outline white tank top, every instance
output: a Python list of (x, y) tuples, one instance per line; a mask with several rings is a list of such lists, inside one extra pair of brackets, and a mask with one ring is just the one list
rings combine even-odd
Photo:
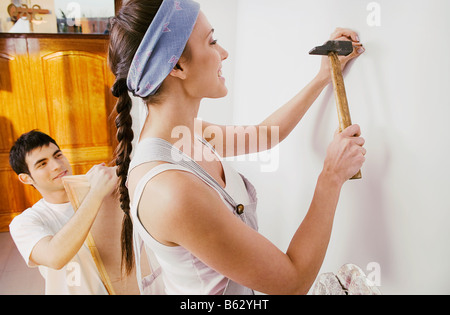
[[(163, 245), (153, 238), (144, 228), (137, 215), (138, 205), (143, 191), (148, 181), (157, 175), (168, 170), (176, 170), (185, 171), (195, 174), (216, 190), (228, 208), (250, 226), (257, 230), (256, 217), (256, 191), (249, 181), (235, 170), (227, 163), (222, 160), (226, 185), (225, 190), (195, 162), (164, 140), (155, 138), (148, 138), (142, 140), (138, 145), (130, 166), (129, 172), (139, 165), (153, 161), (160, 161), (172, 163), (159, 165), (146, 174), (140, 181), (136, 188), (130, 212), (133, 220), (134, 234), (134, 245), (138, 282), (142, 294), (210, 295), (221, 294), (253, 294), (251, 290), (231, 281), (202, 262), (183, 247), (171, 247)], [(151, 266), (152, 274), (142, 279), (140, 263), (141, 247), (144, 247)], [(182, 155), (184, 160), (174, 159), (173, 149)], [(244, 205), (244, 213), (238, 214), (238, 205)], [(200, 140), (215, 152), (206, 140)]]

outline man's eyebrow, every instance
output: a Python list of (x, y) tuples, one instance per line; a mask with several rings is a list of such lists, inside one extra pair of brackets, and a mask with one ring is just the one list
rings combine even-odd
[(54, 156), (58, 154), (63, 152), (59, 149), (57, 150), (53, 153), (53, 157)]
[(39, 164), (49, 159), (45, 158), (42, 158), (44, 159), (41, 159), (37, 161), (34, 163), (34, 167), (38, 166)]

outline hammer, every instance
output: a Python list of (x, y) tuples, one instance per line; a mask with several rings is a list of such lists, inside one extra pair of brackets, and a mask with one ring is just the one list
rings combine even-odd
[[(340, 61), (337, 55), (346, 56), (353, 52), (353, 46), (351, 41), (328, 41), (322, 46), (316, 47), (309, 52), (310, 55), (326, 55), (329, 57), (331, 64), (331, 70), (338, 115), (340, 131), (341, 132), (352, 124), (346, 93)], [(360, 170), (356, 175), (350, 179), (359, 179), (363, 178)]]

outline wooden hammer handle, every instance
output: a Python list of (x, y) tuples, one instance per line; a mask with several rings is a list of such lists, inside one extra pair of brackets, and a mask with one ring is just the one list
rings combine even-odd
[[(340, 132), (341, 132), (353, 124), (352, 123), (346, 93), (342, 72), (341, 68), (341, 64), (339, 59), (337, 53), (331, 51), (328, 55), (331, 63), (331, 70), (335, 96), (338, 115)], [(361, 169), (356, 175), (350, 179), (362, 179)]]

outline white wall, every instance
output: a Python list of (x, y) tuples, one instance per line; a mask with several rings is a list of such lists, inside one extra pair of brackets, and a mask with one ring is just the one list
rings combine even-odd
[[(237, 1), (202, 0), (202, 8), (217, 31), (220, 42), (231, 49), (226, 71), (230, 96), (221, 101), (206, 100), (200, 115), (205, 120), (231, 124), (250, 124), (260, 122), (306, 85), (319, 69), (320, 57), (307, 55), (310, 49), (326, 41), (336, 26), (347, 27), (358, 31), (367, 52), (349, 66), (345, 79), (353, 122), (361, 125), (368, 152), (362, 180), (345, 183), (339, 203), (331, 242), (321, 272), (336, 271), (341, 265), (351, 262), (365, 269), (369, 263), (376, 262), (381, 268), (381, 291), (386, 294), (450, 294), (450, 288), (450, 192), (450, 169), (448, 162), (450, 135), (450, 103), (448, 95), (450, 84), (450, 21), (447, 16), (450, 9), (449, 0), (377, 0), (381, 11), (380, 26), (369, 26), (367, 5), (373, 1), (357, 0), (277, 0), (241, 0)], [(289, 138), (279, 146), (279, 167), (275, 172), (263, 173), (257, 162), (234, 162), (237, 168), (253, 181), (259, 193), (260, 232), (285, 251), (291, 238), (307, 211), (311, 201), (317, 177), (321, 170), (327, 147), (338, 124), (332, 89), (327, 88)]]
[(238, 0), (197, 0), (201, 5), (201, 9), (206, 15), (210, 23), (215, 30), (214, 36), (219, 42), (229, 53), (229, 58), (224, 62), (222, 71), (226, 77), (227, 83), (229, 90), (228, 96), (222, 99), (216, 100), (204, 100), (201, 109), (199, 113), (199, 117), (207, 121), (208, 119), (219, 124), (229, 124), (233, 117), (233, 101), (235, 92), (233, 88), (233, 84), (235, 75), (235, 61), (237, 57), (236, 48), (237, 19), (238, 7)]

